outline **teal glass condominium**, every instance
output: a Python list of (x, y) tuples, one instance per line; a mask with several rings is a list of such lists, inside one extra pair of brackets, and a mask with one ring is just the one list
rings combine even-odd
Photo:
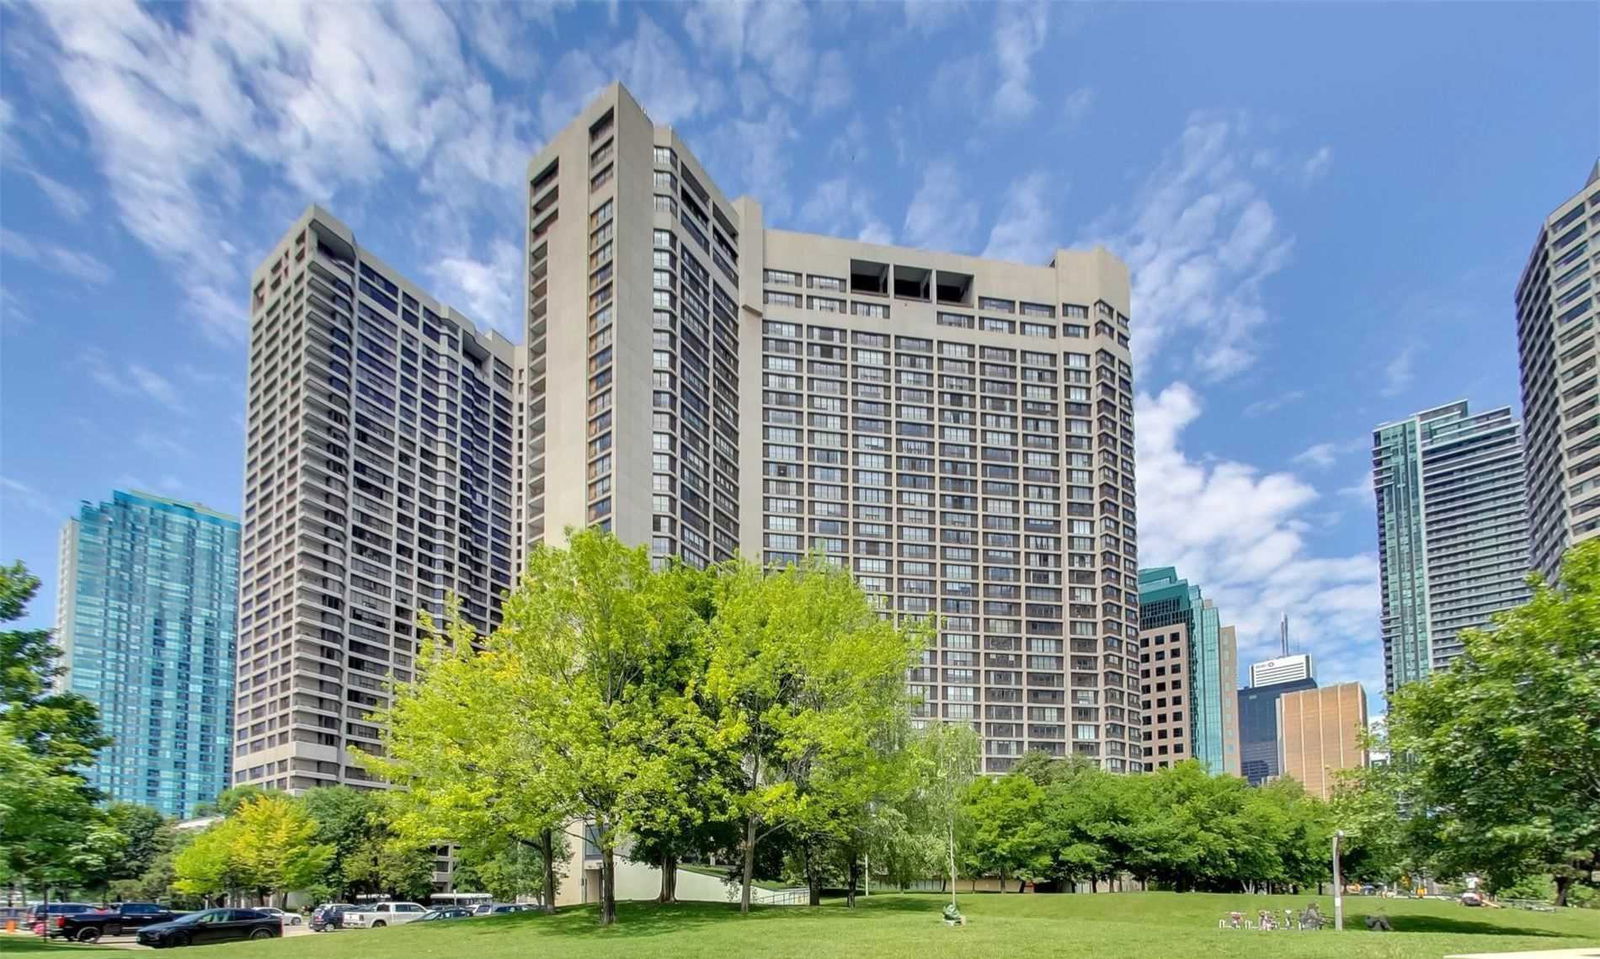
[(239, 559), (239, 520), (201, 506), (143, 493), (116, 491), (111, 502), (85, 503), (62, 530), (56, 641), (64, 651), (65, 685), (98, 705), (105, 731), (113, 740), (90, 773), (91, 784), (112, 800), (151, 805), (166, 815), (187, 816), (198, 803), (212, 800), (228, 783)]
[(1157, 768), (1186, 759), (1200, 760), (1213, 774), (1240, 773), (1236, 642), (1233, 627), (1221, 625), (1219, 613), (1212, 601), (1203, 597), (1200, 586), (1178, 576), (1174, 567), (1157, 567), (1139, 571), (1141, 682), (1145, 703), (1147, 768)]
[(1463, 401), (1427, 410), (1400, 421), (1379, 426), (1373, 434), (1373, 464), (1378, 523), (1386, 686), (1390, 692), (1449, 664), (1462, 651), (1461, 630), (1490, 626), (1492, 613), (1521, 604), (1529, 597), (1524, 579), (1529, 569), (1523, 445), (1518, 424), (1506, 407), (1472, 415)]

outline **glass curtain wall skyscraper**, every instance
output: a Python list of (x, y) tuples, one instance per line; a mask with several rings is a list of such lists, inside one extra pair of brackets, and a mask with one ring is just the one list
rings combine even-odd
[(1448, 665), (1463, 649), (1459, 636), (1462, 629), (1487, 627), (1496, 611), (1519, 605), (1529, 597), (1524, 578), (1529, 568), (1523, 449), (1519, 428), (1508, 407), (1472, 414), (1464, 400), (1418, 413), (1407, 419), (1378, 427), (1373, 436), (1373, 468), (1378, 517), (1386, 687), (1390, 691)]
[(90, 783), (112, 800), (142, 803), (176, 818), (189, 814), (197, 804), (212, 800), (228, 784), (238, 582), (240, 525), (236, 519), (204, 507), (146, 493), (116, 491), (109, 502), (83, 504), (77, 517), (67, 520), (61, 535), (57, 641), (64, 653), (64, 688), (83, 695), (99, 708), (104, 731), (112, 740), (89, 773)]
[[(1186, 757), (1201, 760), (1212, 773), (1238, 773), (1240, 767), (1237, 708), (1237, 668), (1234, 630), (1221, 625), (1219, 614), (1212, 601), (1203, 597), (1200, 586), (1180, 577), (1172, 566), (1140, 570), (1139, 577), (1141, 648), (1141, 673), (1146, 699), (1155, 699), (1158, 705), (1146, 709), (1147, 719), (1160, 715), (1161, 700), (1181, 699), (1169, 705), (1173, 718), (1166, 723), (1172, 738), (1182, 740)], [(1183, 645), (1175, 650), (1158, 648), (1175, 641)], [(1159, 741), (1151, 747), (1160, 752)], [(1163, 729), (1156, 730), (1158, 740)]]

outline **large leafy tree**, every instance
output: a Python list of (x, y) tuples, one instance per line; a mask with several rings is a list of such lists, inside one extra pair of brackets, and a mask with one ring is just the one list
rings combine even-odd
[(1025, 880), (1043, 878), (1048, 868), (1044, 814), (1045, 790), (1026, 775), (1011, 774), (1002, 777), (977, 779), (967, 795), (967, 814), (974, 824), (969, 863), (982, 874), (998, 876), (1003, 893), (1009, 879)]
[(738, 561), (721, 569), (716, 588), (707, 691), (718, 740), (737, 764), (733, 803), (744, 824), (741, 910), (748, 911), (758, 845), (776, 831), (787, 829), (805, 852), (805, 842), (838, 828), (842, 817), (861, 816), (878, 776), (886, 731), (905, 715), (904, 677), (924, 639), (883, 619), (848, 573), (815, 559), (771, 573)]
[[(104, 870), (105, 862), (116, 854), (115, 832), (106, 828), (95, 804), (99, 797), (82, 774), (109, 741), (101, 732), (96, 708), (82, 696), (54, 689), (53, 682), (63, 673), (58, 661), (62, 651), (52, 645), (48, 629), (0, 629), (0, 868), (7, 877), (18, 876), (38, 884), (73, 883)], [(0, 623), (11, 623), (23, 617), (40, 583), (19, 563), (0, 567)]]
[(1534, 580), (1532, 598), (1524, 606), (1496, 615), (1494, 630), (1463, 632), (1465, 651), (1449, 668), (1403, 688), (1390, 698), (1389, 744), (1406, 780), (1401, 792), (1409, 807), (1435, 820), (1441, 859), (1458, 869), (1475, 869), (1502, 885), (1533, 872), (1554, 874), (1558, 900), (1565, 902), (1573, 882), (1589, 882), (1600, 868), (1600, 540), (1574, 546), (1564, 560), (1558, 586)]

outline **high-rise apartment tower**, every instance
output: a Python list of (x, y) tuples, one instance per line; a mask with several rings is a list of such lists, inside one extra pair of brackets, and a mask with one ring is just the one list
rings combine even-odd
[[(495, 462), (491, 485), (509, 477), (515, 495), (487, 502), (513, 518), (516, 554), (587, 524), (608, 527), (622, 539), (698, 566), (735, 555), (782, 564), (816, 552), (853, 571), (890, 616), (939, 619), (940, 633), (908, 680), (923, 699), (921, 721), (968, 722), (982, 734), (986, 770), (1004, 771), (1028, 750), (1087, 756), (1116, 772), (1143, 769), (1137, 650), (1138, 612), (1127, 268), (1107, 251), (1057, 252), (1047, 265), (1028, 265), (769, 229), (755, 199), (728, 199), (672, 128), (656, 125), (623, 87), (612, 84), (528, 164), (526, 344), (516, 350), (451, 323), (451, 367), (470, 366), (454, 383), (482, 376), (498, 408), (506, 364), (518, 420), (510, 471)], [(358, 274), (363, 263), (425, 307), (431, 302), (357, 248), (342, 227), (311, 231), (303, 221), (256, 275), (257, 352), (287, 348), (262, 331), (305, 322), (293, 310), (312, 282), (302, 249), (343, 287), (318, 274), (320, 317), (338, 294), (354, 325), (394, 323), (397, 342), (375, 369), (329, 353), (333, 338), (295, 347), (296, 363), (319, 385), (335, 357), (345, 364), (340, 394), (354, 409), (368, 376), (399, 406), (379, 463), (410, 489), (406, 420), (407, 354), (425, 350), (394, 291)], [(270, 544), (285, 522), (256, 508), (246, 516), (246, 577), (321, 575), (321, 549), (252, 567), (254, 522)], [(252, 375), (252, 487), (275, 461), (261, 459), (263, 436), (307, 433), (308, 413), (269, 413)], [(435, 599), (396, 584), (381, 624), (362, 621), (394, 645), (391, 667), (405, 673), (412, 639), (399, 610)], [(329, 736), (325, 776), (347, 775), (332, 740), (366, 742), (372, 729), (346, 715), (331, 729), (305, 724), (303, 734)], [(320, 606), (305, 627), (337, 649), (345, 611)], [(249, 761), (250, 781), (285, 777), (283, 742)], [(334, 419), (312, 448), (354, 457), (350, 426)], [(413, 547), (396, 532), (386, 568), (410, 584)], [(306, 676), (338, 696), (344, 664), (318, 658)], [(314, 489), (306, 497), (338, 496), (332, 529), (349, 529), (342, 488)], [(398, 527), (416, 496), (392, 486), (397, 506), (383, 520)], [(493, 625), (493, 588), (472, 609), (484, 625)], [(449, 437), (459, 445), (485, 437), (461, 423)], [(496, 551), (484, 549), (488, 585), (496, 589)], [(297, 344), (310, 339), (295, 326), (274, 335)], [(282, 725), (253, 732), (252, 741), (288, 734)]]
[(1519, 428), (1507, 407), (1472, 415), (1464, 401), (1424, 411), (1404, 420), (1378, 427), (1373, 434), (1373, 467), (1378, 520), (1386, 681), (1388, 691), (1448, 665), (1463, 649), (1459, 634), (1463, 629), (1488, 627), (1494, 612), (1518, 605), (1527, 599), (1528, 544), (1523, 451)]
[(145, 804), (173, 817), (187, 816), (199, 803), (211, 801), (228, 783), (240, 545), (238, 519), (198, 505), (140, 492), (115, 491), (110, 502), (86, 503), (62, 528), (56, 638), (63, 651), (63, 688), (83, 695), (99, 708), (102, 728), (112, 741), (89, 771), (89, 782), (112, 800)]
[(346, 752), (348, 746), (376, 748), (379, 733), (367, 713), (387, 702), (386, 679), (411, 677), (419, 610), (443, 616), (448, 596), (458, 597), (462, 616), (482, 630), (497, 624), (499, 597), (511, 586), (515, 567), (515, 399), (520, 353), (506, 338), (479, 330), (359, 246), (350, 228), (314, 206), (298, 219), (252, 276), (246, 463), (235, 714), (234, 781), (296, 790), (335, 783), (369, 784), (371, 776)]
[(1600, 166), (1597, 162), (1583, 187), (1546, 216), (1515, 292), (1527, 458), (1527, 508), (1531, 567), (1554, 580), (1565, 547), (1600, 533), (1600, 372), (1596, 355), (1596, 302), (1600, 289)]

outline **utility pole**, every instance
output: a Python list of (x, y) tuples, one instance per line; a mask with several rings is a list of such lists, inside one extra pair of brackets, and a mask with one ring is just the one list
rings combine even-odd
[(1343, 931), (1343, 899), (1340, 854), (1340, 841), (1345, 835), (1343, 830), (1336, 830), (1332, 839), (1333, 888), (1334, 906), (1334, 926), (1336, 931)]

